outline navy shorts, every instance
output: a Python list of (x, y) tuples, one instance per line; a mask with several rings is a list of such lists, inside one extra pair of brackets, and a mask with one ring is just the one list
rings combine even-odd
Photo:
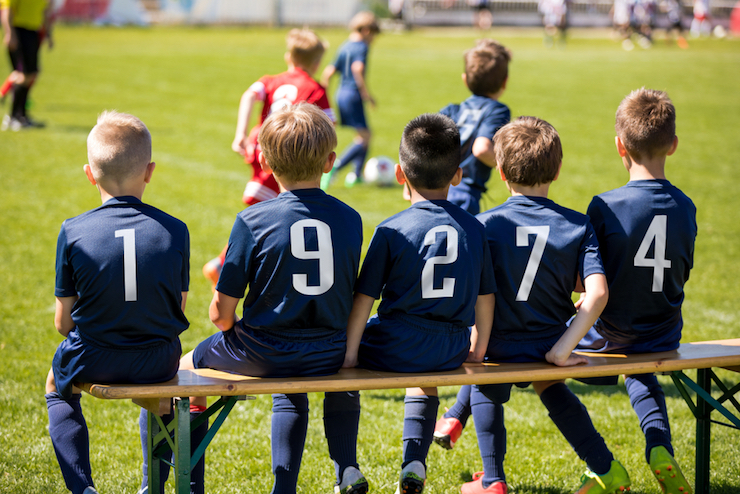
[(126, 383), (147, 384), (166, 381), (173, 378), (177, 372), (182, 351), (179, 339), (169, 343), (160, 344), (143, 348), (137, 347), (133, 349), (123, 348), (104, 348), (85, 343), (76, 330), (69, 333), (66, 339), (59, 344), (53, 359), (52, 366), (57, 392), (64, 398), (71, 398), (73, 383)]
[[(681, 331), (678, 331), (658, 336), (646, 341), (634, 343), (618, 343), (607, 339), (600, 334), (597, 329), (599, 321), (597, 321), (596, 325), (589, 330), (576, 347), (576, 351), (592, 353), (619, 353), (623, 354), (654, 353), (676, 350), (680, 343)], [(599, 385), (614, 385), (618, 383), (619, 376), (606, 376), (608, 377), (582, 378), (577, 380), (586, 384)]]
[(15, 29), (18, 40), (18, 49), (9, 52), (10, 57), (14, 70), (27, 74), (34, 74), (38, 72), (38, 58), (40, 46), (40, 37), (39, 32), (17, 27)]
[(281, 333), (254, 329), (247, 326), (238, 324), (229, 331), (216, 333), (199, 344), (194, 350), (193, 361), (195, 368), (210, 368), (243, 375), (259, 377), (286, 377), (319, 376), (335, 374), (342, 366), (346, 351), (346, 332), (342, 331), (317, 334), (307, 338), (299, 334)]
[(468, 327), (435, 321), (407, 315), (395, 314), (391, 317), (380, 317), (376, 314), (368, 321), (359, 350), (359, 367), (376, 370), (398, 372), (424, 372), (452, 370), (461, 366), (465, 361), (469, 353), (470, 343), (470, 331)]
[(340, 116), (340, 124), (358, 129), (368, 129), (365, 115), (363, 102), (361, 96), (357, 90), (351, 88), (339, 87), (337, 95), (337, 104)]

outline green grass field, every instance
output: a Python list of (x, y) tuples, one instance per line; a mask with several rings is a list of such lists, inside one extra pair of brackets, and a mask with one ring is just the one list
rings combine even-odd
[[(43, 73), (32, 94), (34, 116), (48, 124), (44, 130), (0, 134), (0, 260), (0, 363), (0, 493), (57, 493), (65, 490), (48, 436), (43, 382), (60, 337), (53, 327), (54, 246), (61, 221), (99, 205), (98, 193), (83, 177), (86, 136), (102, 109), (116, 109), (138, 115), (151, 129), (157, 170), (143, 199), (187, 222), (191, 233), (191, 288), (186, 312), (192, 327), (181, 336), (186, 351), (215, 331), (206, 314), (212, 293), (199, 268), (224, 247), (249, 170), (230, 149), (240, 94), (262, 74), (283, 72), (284, 31), (259, 28), (104, 28), (60, 26), (55, 51), (43, 53)], [(736, 216), (740, 210), (740, 40), (696, 40), (686, 52), (659, 40), (652, 50), (625, 52), (604, 32), (576, 31), (565, 49), (544, 49), (539, 30), (494, 30), (489, 34), (513, 49), (514, 59), (504, 100), (515, 115), (536, 115), (549, 121), (560, 131), (565, 153), (562, 174), (551, 190), (552, 199), (583, 212), (593, 195), (621, 185), (628, 179), (614, 148), (613, 114), (624, 94), (642, 86), (668, 91), (677, 108), (680, 145), (667, 168), (668, 178), (692, 197), (698, 208), (699, 234), (692, 277), (686, 289), (684, 341), (740, 337), (740, 226)], [(468, 97), (460, 78), (463, 52), (482, 34), (473, 30), (445, 29), (381, 35), (371, 49), (368, 83), (379, 104), (368, 116), (375, 135), (370, 154), (396, 156), (402, 128), (409, 119)], [(584, 467), (552, 424), (532, 389), (516, 390), (507, 406), (508, 450), (506, 466), (511, 490), (519, 494), (564, 494), (576, 488)], [(269, 397), (239, 404), (208, 451), (207, 481), (210, 493), (269, 492), (270, 482)], [(105, 402), (85, 396), (83, 403), (91, 434), (93, 471), (100, 493), (135, 493), (141, 477), (136, 407), (129, 402)], [(358, 455), (373, 492), (393, 492), (400, 462), (403, 390), (364, 392)], [(573, 385), (601, 433), (631, 474), (635, 494), (661, 492), (643, 460), (644, 441), (623, 386), (601, 388)], [(429, 456), (428, 493), (453, 493), (481, 467), (472, 426), (451, 453), (433, 446)], [(323, 436), (321, 395), (311, 395), (311, 420), (299, 485), (300, 493), (332, 492), (333, 470)], [(366, 246), (376, 223), (405, 207), (398, 188), (333, 186), (329, 191), (359, 211), (364, 219)], [(713, 429), (712, 493), (740, 493), (739, 433), (717, 426)], [(693, 482), (694, 419), (668, 379), (664, 377), (677, 459)], [(498, 204), (507, 198), (503, 184), (493, 180), (483, 208)], [(319, 30), (330, 43), (327, 62), (347, 34), (342, 30)], [(453, 403), (455, 388), (440, 390), (442, 406)], [(339, 128), (340, 151), (353, 134)]]

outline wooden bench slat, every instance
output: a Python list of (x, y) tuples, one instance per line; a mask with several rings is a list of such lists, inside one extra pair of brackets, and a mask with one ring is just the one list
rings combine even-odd
[(648, 354), (620, 355), (616, 354), (589, 356), (589, 364), (572, 367), (558, 367), (545, 363), (467, 364), (450, 372), (418, 373), (409, 374), (373, 371), (364, 369), (343, 369), (335, 375), (320, 377), (288, 378), (260, 378), (231, 374), (209, 369), (181, 370), (173, 380), (161, 383), (142, 385), (118, 384), (80, 384), (83, 390), (96, 397), (106, 399), (151, 399), (181, 396), (231, 396), (253, 394), (294, 393), (404, 388), (409, 387), (453, 386), (468, 384), (487, 384), (551, 380), (672, 371), (715, 367), (740, 368), (740, 338), (734, 339), (681, 344), (677, 351)]

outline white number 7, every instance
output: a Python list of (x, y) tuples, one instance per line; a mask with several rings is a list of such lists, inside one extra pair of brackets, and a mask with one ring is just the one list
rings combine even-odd
[[(653, 267), (653, 273), (652, 292), (660, 292), (663, 290), (664, 278), (664, 270), (671, 267), (671, 261), (665, 258), (666, 250), (667, 226), (667, 215), (656, 215), (651, 222), (634, 258), (634, 266), (639, 267)], [(647, 258), (648, 251), (654, 240), (654, 245), (653, 258)]]
[(521, 226), (516, 228), (516, 243), (517, 247), (529, 247), (529, 235), (535, 235), (535, 241), (526, 267), (525, 272), (516, 297), (516, 301), (527, 301), (531, 291), (547, 242), (550, 230), (549, 226)]
[(115, 238), (123, 237), (124, 248), (123, 252), (124, 264), (124, 280), (125, 302), (137, 301), (136, 257), (135, 236), (135, 229), (123, 229), (115, 231)]

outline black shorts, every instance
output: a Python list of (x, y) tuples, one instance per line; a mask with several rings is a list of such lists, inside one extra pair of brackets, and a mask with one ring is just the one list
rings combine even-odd
[(38, 64), (40, 45), (40, 32), (17, 27), (15, 29), (18, 41), (18, 45), (16, 50), (9, 50), (10, 57), (14, 70), (28, 74), (34, 74), (39, 72)]

